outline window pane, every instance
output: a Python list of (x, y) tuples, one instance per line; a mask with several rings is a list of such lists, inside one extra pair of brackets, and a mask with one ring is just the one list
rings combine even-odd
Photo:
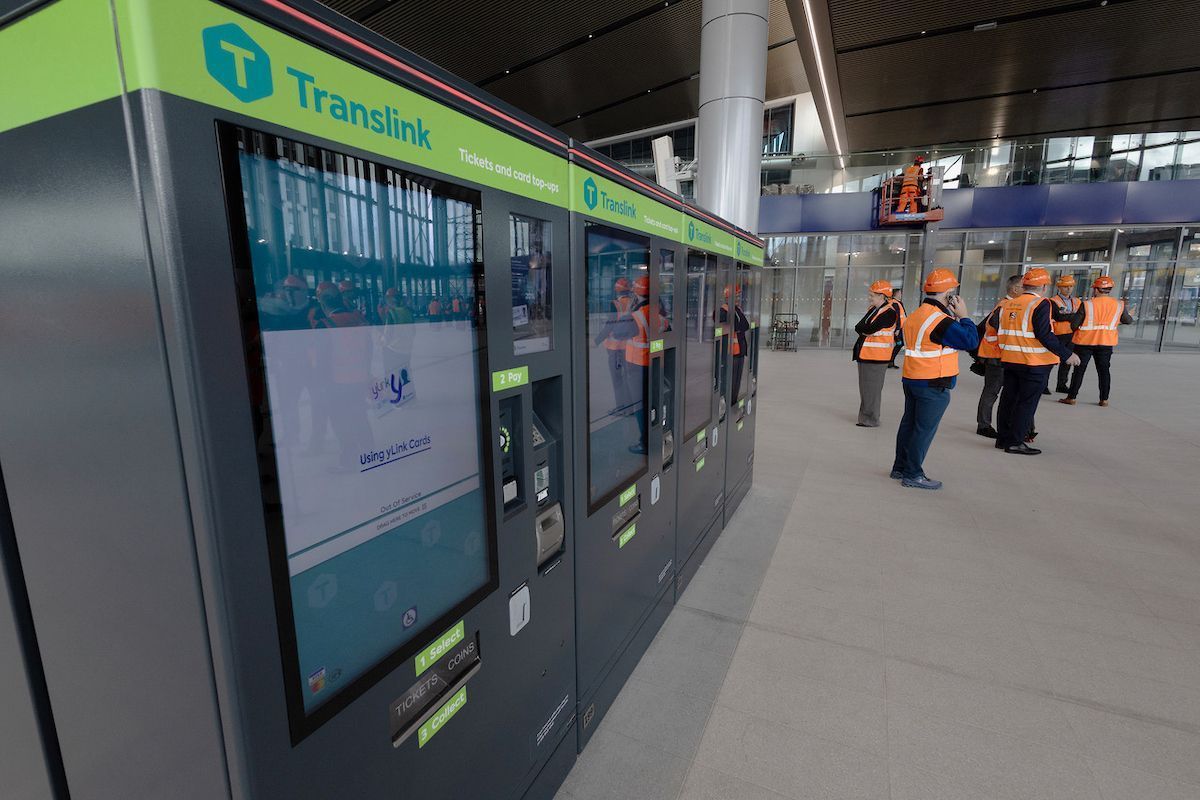
[(510, 218), (510, 254), (512, 297), (512, 318), (515, 355), (552, 350), (552, 305), (551, 222), (512, 214)]
[[(242, 193), (246, 238), (237, 269), (242, 300), (253, 313), (246, 320), (245, 341), (258, 423), (266, 434), (258, 437), (268, 533), (282, 545), (272, 574), (291, 596), (292, 619), (280, 623), (294, 632), (294, 651), (284, 656), (290, 691), (307, 713), (326, 703), (394, 652), (428, 638), (432, 626), (490, 583), (490, 536), (482, 478), (481, 328), (468, 314), (457, 324), (420, 320), (420, 312), (439, 297), (460, 297), (468, 310), (476, 306), (475, 288), (482, 276), (480, 195), (472, 190), (272, 136), (233, 128), (222, 131), (236, 141)], [(438, 546), (428, 546), (428, 530), (440, 530)]]
[(684, 407), (684, 439), (704, 426), (711, 420), (714, 388), (714, 332), (716, 315), (715, 300), (717, 276), (716, 256), (692, 251), (688, 255), (686, 294), (686, 345)]
[(659, 306), (658, 324), (660, 332), (665, 332), (672, 329), (674, 318), (674, 266), (675, 254), (673, 250), (663, 249), (660, 253), (659, 276), (659, 290), (658, 294)]
[(646, 293), (649, 257), (648, 239), (592, 224), (586, 229), (587, 269), (589, 503), (593, 508), (624, 487), (646, 468), (645, 425), (645, 399), (648, 345)]

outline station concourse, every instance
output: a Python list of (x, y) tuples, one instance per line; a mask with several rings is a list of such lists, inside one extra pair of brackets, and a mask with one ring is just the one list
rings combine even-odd
[(357, 0), (0, 0), (0, 268), (6, 301), (0, 322), (0, 667), (8, 678), (0, 722), (0, 798), (4, 800), (1179, 800), (1200, 797), (1200, 543), (1195, 486), (1200, 450), (1200, 91), (1189, 0), (898, 4), (872, 0), (702, 0), (447, 4)]

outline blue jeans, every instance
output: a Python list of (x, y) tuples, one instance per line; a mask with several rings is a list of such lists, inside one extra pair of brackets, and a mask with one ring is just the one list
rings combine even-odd
[(900, 472), (903, 478), (916, 478), (923, 475), (923, 463), (943, 415), (950, 401), (950, 390), (910, 384), (906, 381), (903, 386), (905, 400), (903, 416), (897, 433), (896, 457), (892, 470)]

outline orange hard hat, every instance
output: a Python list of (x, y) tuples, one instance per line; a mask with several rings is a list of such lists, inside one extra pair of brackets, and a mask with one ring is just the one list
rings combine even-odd
[(893, 292), (893, 287), (889, 280), (877, 280), (870, 285), (869, 290), (872, 293), (876, 293), (891, 296)]
[(1115, 286), (1115, 282), (1110, 276), (1102, 275), (1093, 282), (1093, 288), (1098, 289), (1111, 289)]
[(959, 282), (950, 270), (941, 268), (931, 271), (927, 276), (924, 283), (924, 291), (927, 293), (936, 293), (946, 291), (959, 286)]
[(295, 275), (288, 275), (283, 282), (284, 288), (308, 290), (307, 282), (302, 277)]
[(1059, 277), (1056, 282), (1056, 286), (1061, 287), (1075, 287), (1076, 281), (1073, 275), (1067, 274)]
[(1046, 269), (1035, 267), (1026, 272), (1021, 279), (1024, 286), (1045, 286), (1049, 284), (1051, 279), (1049, 274)]
[(638, 277), (633, 284), (634, 293), (641, 296), (648, 296), (649, 290), (649, 281), (648, 277), (643, 275)]
[(621, 292), (629, 291), (631, 285), (626, 277), (619, 277), (614, 284), (614, 290)]

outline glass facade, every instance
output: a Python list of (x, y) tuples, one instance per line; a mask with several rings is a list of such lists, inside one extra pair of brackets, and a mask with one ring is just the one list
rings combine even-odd
[[(1136, 323), (1121, 329), (1121, 349), (1128, 351), (1200, 351), (1200, 229), (1159, 227), (938, 231), (929, 249), (933, 266), (951, 269), (959, 275), (961, 293), (975, 320), (988, 313), (1002, 297), (1007, 278), (1034, 266), (1045, 267), (1053, 275), (1072, 274), (1077, 280), (1076, 294), (1085, 295), (1096, 277), (1110, 274)], [(903, 298), (902, 286), (916, 293), (923, 271), (924, 233), (879, 232), (768, 237), (760, 314), (764, 328), (795, 319), (798, 324), (794, 341), (798, 347), (851, 348), (856, 340), (853, 326), (865, 310), (871, 281), (889, 279)], [(919, 301), (914, 295), (908, 307)]]

